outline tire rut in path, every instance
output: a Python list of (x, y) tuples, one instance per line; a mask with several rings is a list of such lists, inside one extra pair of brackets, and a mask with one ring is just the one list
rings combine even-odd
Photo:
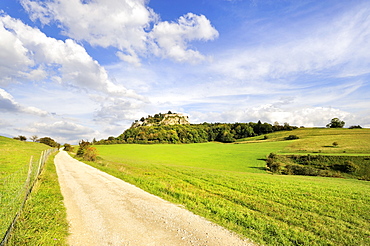
[(71, 246), (90, 245), (115, 245), (193, 245), (218, 245), (222, 246), (231, 245), (255, 245), (249, 241), (241, 239), (236, 235), (217, 225), (208, 221), (203, 218), (158, 197), (148, 193), (130, 184), (72, 158), (62, 150), (55, 158), (58, 177), (67, 210), (67, 218), (70, 224), (70, 235), (68, 241)]

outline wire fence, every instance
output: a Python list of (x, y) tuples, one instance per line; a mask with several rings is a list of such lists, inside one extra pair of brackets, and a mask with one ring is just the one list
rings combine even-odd
[(21, 212), (28, 197), (31, 192), (34, 185), (49, 155), (58, 149), (48, 149), (42, 152), (40, 157), (38, 160), (31, 157), (29, 164), (23, 166), (15, 172), (11, 174), (0, 179), (0, 235), (3, 235), (2, 242), (1, 240), (0, 246), (5, 246), (9, 236), (18, 217)]

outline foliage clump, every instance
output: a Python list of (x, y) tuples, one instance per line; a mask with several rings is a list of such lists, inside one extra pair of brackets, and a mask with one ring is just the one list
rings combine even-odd
[(64, 146), (64, 150), (67, 151), (73, 151), (74, 149), (75, 148), (71, 145), (67, 143), (66, 143), (62, 146)]
[(340, 120), (339, 118), (333, 118), (330, 123), (329, 123), (325, 126), (328, 128), (343, 128), (345, 124), (345, 122)]
[(44, 137), (39, 139), (38, 138), (38, 142), (48, 145), (52, 147), (58, 147), (61, 145), (58, 143), (53, 139), (49, 137)]
[(279, 173), (289, 175), (323, 176), (324, 177), (351, 177), (366, 180), (370, 180), (369, 160), (370, 158), (365, 156), (334, 156), (312, 155), (278, 155), (271, 153), (266, 160), (266, 164), (269, 170), (274, 173)]
[(27, 139), (28, 138), (22, 135), (20, 135), (18, 136), (13, 138), (13, 139), (22, 141), (26, 141)]
[(359, 125), (352, 125), (354, 126), (350, 126), (349, 129), (361, 129), (363, 128)]
[[(263, 123), (259, 121), (256, 123), (252, 122), (248, 123), (213, 123), (191, 124), (161, 125), (143, 126), (132, 127), (126, 130), (116, 138), (112, 137), (94, 142), (94, 144), (108, 144), (133, 143), (146, 144), (169, 143), (173, 144), (182, 143), (201, 143), (214, 141), (226, 143), (231, 143), (237, 141), (235, 140), (261, 135), (271, 133), (276, 131), (291, 130), (298, 128), (287, 123), (280, 125), (276, 122), (272, 125), (268, 123)], [(161, 120), (162, 114), (158, 114), (153, 117), (149, 117), (146, 119), (140, 119), (147, 122), (152, 120), (159, 121)], [(266, 135), (264, 139), (268, 138)]]
[(83, 160), (90, 161), (96, 161), (98, 154), (96, 148), (91, 146), (91, 143), (87, 141), (81, 140), (79, 144), (79, 148), (77, 151), (77, 152), (76, 156), (79, 157), (83, 158)]
[(290, 135), (287, 137), (285, 137), (285, 140), (295, 140), (300, 138), (296, 135)]
[(277, 159), (277, 155), (273, 153), (270, 153), (270, 154), (266, 160), (267, 166), (269, 170), (273, 173), (280, 173), (281, 167), (282, 166), (280, 162)]

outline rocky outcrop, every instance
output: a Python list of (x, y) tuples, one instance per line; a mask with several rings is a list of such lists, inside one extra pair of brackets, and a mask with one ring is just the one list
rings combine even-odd
[(153, 116), (148, 116), (147, 118), (143, 118), (139, 121), (135, 121), (130, 128), (134, 128), (142, 126), (150, 126), (171, 125), (178, 125), (176, 124), (184, 125), (188, 125), (190, 124), (188, 116), (179, 113), (163, 114), (160, 113)]

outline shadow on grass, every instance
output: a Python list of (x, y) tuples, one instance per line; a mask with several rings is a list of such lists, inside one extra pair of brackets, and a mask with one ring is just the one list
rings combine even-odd
[(251, 167), (249, 168), (258, 169), (264, 171), (268, 170), (264, 167)]
[[(250, 167), (252, 168), (261, 170), (266, 171), (267, 170), (266, 167)], [(256, 160), (262, 161), (266, 161), (268, 159), (264, 158), (261, 158)]]

